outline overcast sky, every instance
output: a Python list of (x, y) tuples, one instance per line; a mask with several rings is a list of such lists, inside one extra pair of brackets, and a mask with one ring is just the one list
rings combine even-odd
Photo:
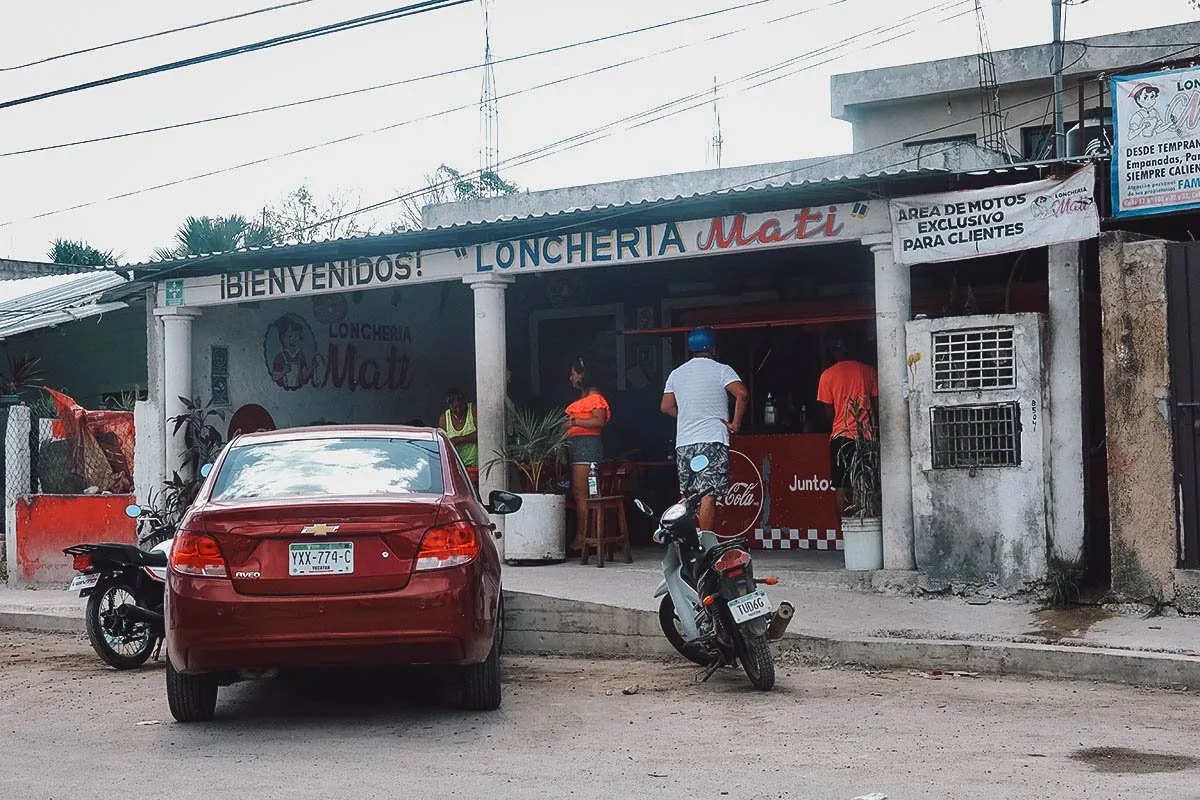
[[(468, 171), (479, 166), (481, 72), (471, 72), (213, 124), (34, 154), (0, 157), (0, 256), (41, 261), (54, 237), (81, 239), (123, 255), (123, 263), (142, 261), (189, 215), (254, 214), (303, 182), (320, 194), (343, 190), (369, 204), (424, 185), (423, 176), (444, 162)], [(946, 0), (773, 0), (743, 10), (495, 67), (501, 102), (501, 158), (510, 158), (711, 87), (714, 77), (724, 82), (923, 11), (907, 28), (912, 34), (881, 45), (879, 33), (793, 66), (782, 80), (754, 89), (734, 81), (720, 103), (726, 167), (848, 152), (849, 125), (829, 118), (830, 74), (978, 52), (974, 14), (942, 21), (960, 10), (928, 12)], [(0, 111), (0, 153), (241, 111), (477, 64), (483, 54), (482, 9), (476, 3)], [(3, 0), (0, 68), (84, 47), (276, 4), (281, 0), (208, 0), (203, 4), (150, 0), (43, 0), (31, 3)], [(0, 74), (0, 101), (395, 7), (401, 0), (316, 0), (289, 9)], [(537, 189), (707, 168), (713, 125), (710, 104), (501, 172), (522, 187)], [(747, 0), (492, 0), (491, 40), (497, 59), (741, 4)], [(1091, 0), (1068, 9), (1068, 39), (1195, 20), (1200, 16), (1188, 0), (1144, 0), (1133, 13), (1128, 0)], [(985, 0), (993, 50), (1050, 40), (1050, 0)], [(460, 107), (467, 109), (288, 157), (116, 200), (104, 199)], [(679, 49), (547, 88), (523, 91), (540, 83), (675, 48)], [(38, 219), (32, 216), (95, 201), (95, 205)], [(383, 226), (400, 212), (384, 208), (373, 220)], [(720, 32), (746, 30), (705, 42)], [(813, 12), (770, 23), (808, 8)]]

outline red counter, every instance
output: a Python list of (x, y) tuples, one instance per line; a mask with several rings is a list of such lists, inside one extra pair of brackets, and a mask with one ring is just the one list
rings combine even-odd
[(780, 550), (804, 549), (842, 550), (840, 522), (831, 475), (828, 434), (797, 434), (793, 435), (737, 435), (731, 440), (730, 488), (726, 497), (718, 503), (717, 530), (724, 535), (744, 534), (753, 548)]

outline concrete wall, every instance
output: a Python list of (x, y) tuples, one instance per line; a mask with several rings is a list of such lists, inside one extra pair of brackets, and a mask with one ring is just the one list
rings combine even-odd
[[(917, 566), (935, 585), (992, 585), (1004, 593), (1015, 593), (1046, 577), (1048, 548), (1045, 481), (1048, 431), (1043, 369), (1042, 316), (1026, 314), (911, 321), (907, 327), (909, 362), (914, 528), (914, 544)], [(930, 407), (1015, 402), (1021, 406), (1020, 467), (932, 469)], [(967, 392), (934, 392), (932, 334), (947, 329), (986, 328), (1013, 325), (1017, 388)]]
[[(301, 426), (316, 422), (402, 423), (418, 417), (431, 426), (443, 409), (446, 388), (455, 384), (471, 395), (474, 387), (472, 305), (471, 289), (457, 282), (353, 293), (336, 298), (303, 298), (208, 307), (194, 323), (192, 340), (194, 394), (207, 402), (213, 395), (212, 346), (228, 347), (229, 414), (246, 404), (260, 404), (270, 413), (277, 427)], [(281, 350), (276, 322), (287, 314), (303, 320), (301, 340), (303, 386), (287, 389), (273, 381), (270, 360)]]
[(87, 496), (34, 495), (17, 498), (15, 512), (16, 570), (10, 577), (10, 586), (66, 585), (74, 573), (70, 558), (61, 552), (65, 547), (82, 543), (115, 542), (132, 544), (135, 540), (136, 522), (124, 514), (125, 507), (134, 500), (129, 495), (97, 495)]
[[(846, 110), (846, 118), (853, 122), (853, 146), (856, 153), (900, 141), (920, 141), (969, 134), (976, 135), (981, 145), (983, 137), (979, 91), (975, 90), (926, 95)], [(1004, 112), (1008, 146), (1015, 152), (1022, 152), (1021, 128), (1053, 124), (1052, 108), (1048, 110), (1047, 95), (1053, 90), (1049, 78), (1043, 82), (1001, 87), (1000, 95)], [(1066, 128), (1071, 128), (1078, 120), (1078, 84), (1068, 83), (1066, 91)], [(1085, 108), (1094, 108), (1098, 103), (1100, 91), (1097, 82), (1091, 81), (1085, 85)], [(945, 144), (929, 144), (924, 149), (936, 150)], [(913, 147), (908, 147), (914, 157), (918, 154)]]
[(1113, 592), (1128, 599), (1174, 600), (1177, 528), (1173, 452), (1168, 401), (1170, 384), (1167, 347), (1166, 242), (1140, 240), (1131, 234), (1107, 233), (1102, 236), (1100, 254), (1109, 494)]

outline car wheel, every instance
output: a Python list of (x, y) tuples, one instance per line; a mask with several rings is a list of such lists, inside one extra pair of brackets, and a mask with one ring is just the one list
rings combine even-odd
[(485, 661), (479, 664), (467, 666), (464, 670), (462, 692), (462, 706), (469, 710), (488, 711), (497, 709), (501, 706), (502, 694), (500, 668), (500, 660), (503, 638), (503, 607), (498, 614), (491, 648)]
[(205, 675), (188, 675), (176, 671), (168, 656), (166, 666), (166, 679), (168, 703), (173, 717), (180, 722), (199, 722), (211, 720), (215, 712), (218, 689), (218, 685), (215, 676)]

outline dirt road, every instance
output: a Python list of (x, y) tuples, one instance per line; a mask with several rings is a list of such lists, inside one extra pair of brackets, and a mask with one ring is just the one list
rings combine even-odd
[(903, 673), (877, 673), (791, 664), (780, 667), (779, 685), (770, 695), (753, 692), (741, 672), (725, 671), (701, 686), (687, 664), (523, 658), (507, 659), (505, 705), (497, 714), (463, 714), (422, 689), (399, 690), (393, 677), (355, 674), (243, 684), (222, 691), (216, 722), (192, 726), (174, 724), (166, 707), (161, 664), (124, 674), (103, 667), (78, 636), (5, 632), (0, 637), (0, 799), (161, 798), (192, 800), (482, 797), (491, 798), (853, 798), (874, 793), (901, 798), (1200, 798), (1200, 698), (1192, 694), (1076, 683), (961, 677), (932, 680)]

